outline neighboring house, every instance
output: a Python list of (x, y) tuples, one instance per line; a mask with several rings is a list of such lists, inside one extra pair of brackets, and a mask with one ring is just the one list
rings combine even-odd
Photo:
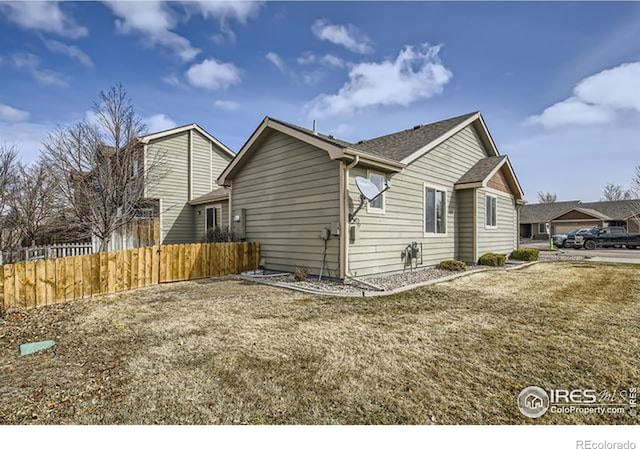
[(145, 162), (157, 158), (161, 161), (165, 170), (160, 179), (146, 190), (146, 198), (157, 199), (159, 204), (160, 244), (169, 244), (202, 241), (208, 227), (228, 226), (228, 192), (217, 185), (216, 180), (230, 161), (235, 156), (234, 152), (197, 124), (192, 124), (150, 134), (140, 138), (144, 146)]
[(156, 173), (145, 187), (146, 209), (140, 218), (153, 218), (155, 226), (152, 240), (139, 222), (113, 234), (109, 247), (110, 250), (135, 247), (150, 242), (168, 244), (196, 242), (202, 241), (208, 228), (217, 226), (224, 227), (229, 226), (228, 201), (228, 190), (220, 187), (216, 183), (217, 178), (235, 155), (232, 151), (200, 126), (195, 123), (146, 135), (140, 138), (144, 153), (143, 163), (157, 166)]
[(552, 203), (533, 204), (523, 206), (520, 213), (520, 233), (522, 238), (548, 239), (547, 225), (549, 225), (551, 235), (567, 233), (572, 230), (580, 228), (615, 226), (623, 226), (630, 232), (640, 233), (640, 200), (629, 200), (590, 202), (584, 203), (578, 200)]
[[(489, 251), (508, 253), (517, 246), (517, 206), (522, 203), (523, 194), (508, 158), (500, 155), (480, 114), (476, 112), (353, 144), (269, 117), (265, 118), (217, 181), (221, 185), (231, 187), (232, 224), (248, 241), (260, 241), (262, 258), (266, 269), (292, 271), (299, 266), (309, 267), (313, 273), (325, 272), (335, 277), (366, 276), (437, 264), (440, 260), (457, 258), (474, 264), (480, 255)], [(391, 180), (391, 188), (349, 220), (360, 201), (354, 179), (357, 175), (366, 177), (381, 187)], [(422, 252), (415, 259), (409, 250), (413, 241)]]

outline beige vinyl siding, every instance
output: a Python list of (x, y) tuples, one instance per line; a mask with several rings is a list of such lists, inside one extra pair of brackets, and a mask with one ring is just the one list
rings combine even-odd
[[(478, 257), (487, 252), (504, 253), (509, 253), (517, 246), (516, 207), (513, 196), (503, 193), (495, 191), (488, 191), (483, 188), (479, 188), (477, 194), (477, 200), (478, 220), (477, 225), (478, 247)], [(497, 199), (497, 225), (495, 229), (487, 228), (485, 219), (486, 215), (486, 210), (485, 201), (487, 194), (494, 195)]]
[(464, 261), (468, 263), (475, 263), (474, 256), (474, 238), (473, 205), (475, 189), (466, 189), (456, 191), (456, 228), (456, 258)]
[[(313, 273), (318, 273), (321, 265), (324, 242), (319, 236), (322, 229), (339, 220), (339, 163), (330, 159), (326, 152), (278, 132), (272, 132), (252, 153), (233, 179), (231, 206), (233, 210), (245, 208), (247, 241), (260, 241), (261, 256), (266, 260), (266, 268), (274, 270), (294, 271), (297, 266), (309, 267)], [(332, 236), (327, 245), (327, 266), (331, 276), (338, 276), (339, 237)]]
[[(186, 243), (202, 240), (195, 208), (187, 203), (192, 199), (212, 191), (211, 185), (224, 169), (231, 157), (224, 153), (196, 130), (191, 130), (154, 140), (147, 145), (147, 161), (161, 161), (163, 176), (153, 185), (148, 186), (146, 194), (147, 198), (156, 198), (161, 200), (161, 235), (163, 244)], [(190, 163), (190, 147), (192, 159)]]
[(162, 243), (167, 244), (194, 241), (194, 220), (192, 206), (188, 205), (189, 197), (189, 131), (182, 133), (155, 140), (148, 144), (147, 151), (147, 159), (161, 161), (163, 168), (163, 176), (153, 185), (148, 186), (147, 193), (148, 198), (161, 198), (161, 227)]
[(202, 136), (197, 131), (193, 130), (192, 134), (192, 195), (191, 199), (196, 198), (211, 191), (211, 157), (212, 150), (210, 142)]
[[(385, 214), (368, 213), (364, 207), (358, 214), (358, 236), (356, 241), (350, 244), (349, 255), (349, 266), (351, 274), (355, 276), (365, 276), (402, 270), (404, 266), (401, 256), (402, 250), (414, 240), (423, 244), (423, 266), (435, 265), (442, 260), (456, 257), (456, 237), (459, 227), (456, 219), (457, 199), (453, 189), (454, 183), (480, 159), (488, 155), (474, 128), (470, 125), (407, 166), (402, 173), (391, 175), (392, 187), (386, 194)], [(441, 186), (447, 188), (447, 236), (423, 236), (424, 196), (424, 183), (436, 186)], [(366, 176), (366, 170), (358, 166), (350, 171), (349, 181), (350, 207), (352, 211), (357, 206), (359, 195), (354, 183), (354, 176)]]
[(228, 200), (223, 200), (206, 204), (194, 206), (195, 212), (195, 233), (196, 241), (200, 241), (204, 240), (205, 234), (206, 212), (206, 208), (211, 207), (220, 207), (221, 213), (220, 227), (223, 229), (227, 229), (228, 227), (229, 213)]

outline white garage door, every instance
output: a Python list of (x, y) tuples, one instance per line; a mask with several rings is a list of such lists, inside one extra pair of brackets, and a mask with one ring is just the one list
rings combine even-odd
[(575, 229), (595, 227), (596, 226), (600, 226), (600, 221), (595, 220), (593, 221), (565, 222), (552, 223), (552, 234), (565, 234)]

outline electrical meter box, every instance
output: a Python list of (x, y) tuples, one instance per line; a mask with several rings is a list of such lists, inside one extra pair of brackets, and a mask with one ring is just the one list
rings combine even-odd
[(358, 235), (358, 227), (355, 225), (350, 225), (349, 230), (349, 237), (350, 243), (353, 243), (357, 241)]
[(246, 238), (246, 214), (245, 209), (234, 209), (232, 213), (232, 230), (240, 239), (245, 240)]
[(336, 236), (338, 236), (340, 233), (340, 226), (338, 222), (332, 222), (331, 225), (331, 235)]

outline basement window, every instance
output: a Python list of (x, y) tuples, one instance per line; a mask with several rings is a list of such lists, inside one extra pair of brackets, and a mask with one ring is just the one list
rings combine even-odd
[(425, 185), (424, 190), (424, 199), (425, 203), (424, 208), (424, 231), (425, 235), (446, 235), (446, 213), (447, 209), (446, 205), (447, 199), (447, 193), (446, 189), (437, 188)]
[(486, 212), (485, 215), (485, 223), (487, 228), (497, 228), (497, 196), (488, 194), (486, 194), (485, 204), (485, 208)]

